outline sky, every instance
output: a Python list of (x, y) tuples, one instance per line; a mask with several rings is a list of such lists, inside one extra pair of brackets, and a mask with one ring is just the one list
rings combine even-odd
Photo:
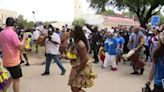
[[(0, 0), (0, 8), (5, 9), (16, 11), (19, 14), (17, 15), (21, 14), (25, 17), (24, 18), (29, 20), (30, 21), (34, 21), (34, 17), (33, 16), (32, 11), (35, 11), (35, 16), (37, 21), (52, 21), (65, 22), (69, 22), (73, 20), (74, 18), (74, 0)], [(82, 11), (84, 15), (87, 14), (94, 14), (95, 12), (96, 11), (90, 8), (89, 7), (89, 2), (88, 4), (87, 0), (80, 0), (82, 8)], [(117, 13), (119, 13), (121, 12), (117, 11), (118, 10), (111, 7), (108, 7), (113, 10)]]
[[(0, 8), (5, 9), (16, 11), (19, 14), (17, 15), (22, 14), (26, 19), (34, 21), (34, 17), (33, 16), (32, 11), (35, 11), (35, 16), (37, 21), (54, 21), (65, 22), (72, 21), (74, 18), (74, 0), (0, 0)], [(89, 2), (88, 4), (87, 0), (80, 0), (82, 6), (82, 10), (83, 14), (94, 14), (95, 11), (90, 8), (89, 7)]]

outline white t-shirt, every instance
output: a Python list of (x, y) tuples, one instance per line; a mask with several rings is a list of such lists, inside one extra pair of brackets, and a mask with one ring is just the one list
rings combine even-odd
[(48, 34), (48, 30), (46, 29), (45, 28), (42, 32), (42, 34), (47, 35)]
[(89, 36), (92, 32), (85, 26), (84, 25), (83, 30), (85, 30), (85, 35), (88, 40), (89, 38)]
[(35, 30), (32, 35), (32, 40), (37, 40), (40, 35), (41, 34), (39, 30)]
[(60, 42), (60, 37), (57, 33), (53, 33), (52, 37), (51, 35), (51, 40), (55, 42), (59, 43), (59, 44), (56, 44), (50, 41), (49, 40), (48, 38), (46, 39), (45, 44), (46, 54), (59, 55), (60, 54), (59, 51), (60, 44), (61, 41)]

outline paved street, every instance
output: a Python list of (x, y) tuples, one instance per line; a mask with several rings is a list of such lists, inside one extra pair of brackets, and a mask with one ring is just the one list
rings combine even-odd
[[(36, 56), (31, 55), (30, 62), (33, 64), (29, 67), (23, 66), (23, 74), (24, 76), (21, 81), (21, 91), (19, 92), (71, 92), (70, 88), (67, 84), (71, 67), (69, 63), (65, 62), (64, 65), (66, 67), (67, 71), (66, 75), (62, 76), (60, 75), (60, 71), (56, 64), (53, 63), (51, 67), (51, 74), (48, 76), (41, 76), (41, 74), (44, 70), (45, 65), (40, 65), (40, 63), (45, 59), (41, 56), (43, 55)], [(141, 88), (142, 88), (148, 76), (148, 72), (149, 68), (146, 69), (146, 73), (142, 76), (134, 76), (130, 75), (130, 73), (132, 70), (132, 68), (127, 63), (126, 65), (120, 64), (118, 67), (119, 70), (117, 72), (113, 72), (109, 70), (111, 69), (101, 69), (100, 64), (96, 64), (98, 65), (94, 65), (94, 70), (98, 75), (98, 77), (95, 81), (95, 86), (85, 90), (88, 92), (141, 92)], [(8, 91), (11, 92), (13, 91)]]

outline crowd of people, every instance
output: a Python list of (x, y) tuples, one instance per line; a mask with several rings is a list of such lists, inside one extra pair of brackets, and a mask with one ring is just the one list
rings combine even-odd
[[(153, 27), (149, 29), (145, 29), (140, 27), (127, 27), (121, 26), (117, 27), (113, 27), (110, 30), (106, 28), (105, 29), (101, 29), (97, 26), (87, 24), (82, 27), (80, 26), (69, 27), (68, 25), (64, 25), (61, 30), (50, 25), (43, 25), (42, 23), (38, 23), (35, 28), (27, 29), (25, 30), (23, 26), (19, 25), (16, 26), (16, 22), (13, 18), (9, 17), (6, 21), (6, 27), (3, 29), (1, 29), (0, 36), (0, 56), (3, 62), (3, 66), (10, 72), (11, 76), (9, 83), (13, 80), (13, 88), (14, 92), (19, 92), (19, 87), (20, 79), (22, 76), (21, 64), (25, 63), (23, 62), (22, 55), (26, 61), (26, 66), (30, 65), (28, 57), (28, 53), (30, 53), (35, 50), (36, 54), (39, 52), (38, 48), (43, 45), (45, 49), (45, 58), (46, 56), (45, 65), (45, 71), (40, 75), (44, 76), (50, 74), (50, 69), (51, 61), (54, 60), (61, 70), (61, 75), (65, 75), (67, 69), (62, 65), (61, 59), (66, 59), (70, 60), (72, 67), (68, 83), (71, 87), (72, 92), (85, 92), (82, 88), (87, 88), (93, 86), (93, 82), (96, 77), (96, 75), (92, 69), (92, 63), (97, 64), (101, 61), (102, 69), (111, 68), (111, 71), (119, 71), (117, 65), (121, 62), (126, 63), (127, 61), (131, 61), (131, 65), (133, 69), (132, 75), (140, 75), (144, 74), (145, 66), (146, 62), (152, 63), (152, 67), (149, 79), (146, 84), (148, 88), (154, 78), (155, 81), (154, 92), (164, 92), (164, 89), (162, 85), (164, 85), (164, 62), (163, 58), (164, 54), (163, 52), (164, 46), (164, 26), (159, 26)], [(2, 92), (6, 92), (6, 87), (4, 87)], [(91, 56), (93, 55), (93, 61), (91, 61)]]

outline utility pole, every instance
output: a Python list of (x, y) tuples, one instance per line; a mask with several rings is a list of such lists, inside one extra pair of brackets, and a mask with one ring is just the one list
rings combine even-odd
[(35, 11), (32, 11), (35, 23), (36, 21), (37, 23), (35, 15)]

